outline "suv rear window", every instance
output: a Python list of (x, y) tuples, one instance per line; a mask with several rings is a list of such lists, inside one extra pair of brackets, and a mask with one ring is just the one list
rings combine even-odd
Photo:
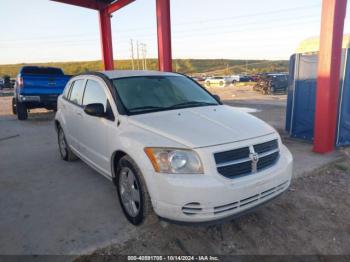
[(23, 67), (21, 71), (22, 74), (27, 74), (44, 75), (64, 75), (63, 71), (59, 68), (41, 67)]

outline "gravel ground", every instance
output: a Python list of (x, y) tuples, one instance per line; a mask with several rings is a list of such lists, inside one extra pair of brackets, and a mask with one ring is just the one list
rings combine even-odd
[(224, 224), (210, 227), (197, 227), (179, 226), (171, 224), (163, 225), (157, 223), (152, 225), (139, 227), (138, 236), (123, 244), (112, 246), (97, 251), (91, 256), (80, 257), (77, 261), (88, 261), (96, 255), (164, 255), (168, 254), (185, 255), (201, 255), (205, 254), (228, 255), (310, 255), (314, 254), (321, 255), (350, 255), (350, 249), (350, 166), (349, 162), (342, 161), (322, 170), (294, 180), (289, 190), (280, 198), (255, 212)]

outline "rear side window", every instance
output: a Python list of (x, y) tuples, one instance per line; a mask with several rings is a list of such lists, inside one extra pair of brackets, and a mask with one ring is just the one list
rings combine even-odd
[(97, 103), (103, 104), (106, 111), (107, 105), (107, 97), (103, 87), (96, 81), (92, 80), (88, 80), (87, 82), (83, 100), (83, 105), (85, 105)]
[(68, 85), (66, 85), (66, 86), (63, 93), (63, 97), (68, 99), (70, 90), (71, 90), (72, 85), (73, 87), (74, 82), (73, 82)]
[(72, 102), (78, 105), (82, 105), (82, 99), (84, 91), (84, 86), (85, 80), (75, 80), (72, 85), (70, 94), (69, 99)]
[(64, 75), (63, 71), (59, 68), (41, 67), (23, 67), (21, 71), (22, 74), (27, 74), (44, 75)]

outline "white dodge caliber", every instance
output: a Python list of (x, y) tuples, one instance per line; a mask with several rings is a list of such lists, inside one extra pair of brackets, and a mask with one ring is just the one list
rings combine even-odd
[(289, 187), (292, 174), (292, 155), (282, 143), (279, 134), (269, 125), (253, 116), (221, 103), (218, 97), (212, 95), (190, 78), (179, 74), (150, 71), (107, 71), (98, 73), (88, 73), (72, 77), (58, 101), (58, 108), (55, 121), (58, 138), (59, 151), (63, 160), (69, 161), (80, 158), (98, 172), (114, 182), (119, 196), (119, 200), (126, 217), (132, 224), (139, 225), (154, 213), (165, 220), (186, 223), (210, 223), (227, 220), (247, 212), (279, 195)]

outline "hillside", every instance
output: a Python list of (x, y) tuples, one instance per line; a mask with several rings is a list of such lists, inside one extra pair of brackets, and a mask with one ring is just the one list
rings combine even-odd
[[(174, 71), (189, 74), (203, 73), (219, 75), (224, 74), (255, 73), (276, 71), (277, 72), (283, 72), (288, 71), (288, 61), (286, 60), (273, 61), (265, 60), (240, 60), (218, 59), (175, 59), (173, 62)], [(87, 61), (85, 62), (63, 62), (41, 63), (34, 63), (29, 65), (52, 66), (62, 68), (66, 74), (72, 75), (87, 71), (97, 71), (102, 70), (102, 61)], [(0, 65), (0, 77), (7, 75), (14, 77), (16, 76), (19, 70), (24, 64), (16, 64), (12, 65)], [(132, 68), (131, 60), (118, 60), (114, 62), (116, 68), (123, 70)], [(157, 59), (147, 59), (147, 68), (151, 70), (157, 70), (158, 66)], [(140, 69), (142, 67), (142, 63), (140, 60)], [(135, 61), (135, 66), (137, 70), (137, 64)]]

